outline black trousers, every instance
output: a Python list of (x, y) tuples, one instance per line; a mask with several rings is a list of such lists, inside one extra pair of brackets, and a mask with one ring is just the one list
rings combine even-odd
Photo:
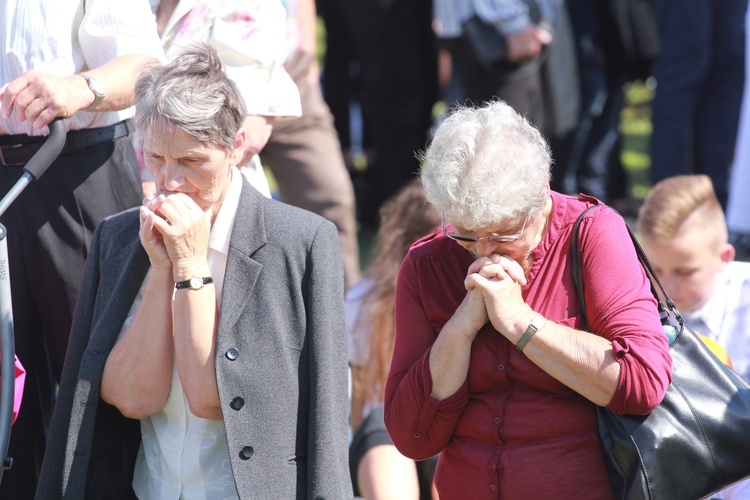
[[(39, 180), (31, 183), (0, 218), (0, 222), (7, 228), (9, 263), (16, 353), (28, 372), (20, 412), (12, 430), (8, 456), (14, 459), (13, 468), (4, 472), (0, 486), (0, 498), (15, 499), (33, 498), (45, 447), (45, 429), (51, 416), (56, 384), (60, 378), (88, 246), (97, 223), (105, 217), (142, 203), (142, 193), (138, 168), (130, 137), (126, 136), (59, 156)], [(22, 175), (22, 167), (0, 166), (0, 194), (4, 195)]]
[[(362, 88), (357, 90), (361, 103), (367, 144), (373, 154), (365, 172), (361, 175), (353, 172), (357, 199), (357, 217), (362, 227), (373, 231), (377, 229), (380, 205), (417, 175), (421, 165), (414, 154), (426, 148), (432, 124), (432, 108), (438, 97), (437, 74), (437, 49), (432, 28), (432, 3), (426, 0), (387, 1), (374, 0), (319, 0), (323, 14), (330, 23), (338, 22), (345, 25), (331, 26), (331, 30), (339, 36), (338, 40), (351, 40), (352, 52), (340, 54), (348, 70), (354, 60), (357, 64)], [(333, 110), (337, 114), (348, 113), (348, 104), (337, 102), (335, 95)], [(330, 88), (324, 88), (328, 101), (338, 90)]]
[(748, 0), (725, 0), (721, 1), (701, 0), (655, 0), (662, 49), (654, 74), (658, 83), (652, 105), (651, 166), (651, 182), (655, 183), (672, 176), (682, 174), (706, 174), (711, 178), (717, 197), (725, 209), (728, 197), (730, 172), (736, 141), (744, 84), (745, 25), (744, 21)]

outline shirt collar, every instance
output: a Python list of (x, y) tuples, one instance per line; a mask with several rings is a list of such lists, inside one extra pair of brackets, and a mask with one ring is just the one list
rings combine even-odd
[(218, 212), (210, 233), (209, 248), (227, 255), (233, 226), (242, 190), (242, 182), (243, 176), (237, 168), (233, 166), (231, 169), (231, 176), (230, 185), (225, 198)]

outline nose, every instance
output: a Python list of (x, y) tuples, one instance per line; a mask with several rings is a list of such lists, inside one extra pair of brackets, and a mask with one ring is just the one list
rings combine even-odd
[(495, 243), (493, 243), (483, 239), (480, 239), (474, 243), (474, 250), (475, 254), (479, 257), (485, 257), (489, 255), (494, 252), (495, 248)]
[(185, 183), (185, 179), (183, 175), (181, 175), (181, 170), (178, 162), (174, 161), (165, 161), (164, 176), (163, 187), (168, 191), (176, 191)]

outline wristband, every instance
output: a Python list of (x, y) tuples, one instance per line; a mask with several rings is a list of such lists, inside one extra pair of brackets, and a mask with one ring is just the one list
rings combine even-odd
[(530, 322), (528, 327), (517, 343), (516, 348), (521, 353), (526, 345), (537, 332), (537, 331), (543, 327), (546, 322), (546, 319), (540, 316), (535, 316)]

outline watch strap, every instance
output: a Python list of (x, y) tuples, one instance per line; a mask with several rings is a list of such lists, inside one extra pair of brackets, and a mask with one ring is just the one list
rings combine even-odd
[(187, 280), (181, 281), (175, 283), (175, 289), (179, 290), (188, 288), (193, 289), (200, 289), (205, 285), (213, 283), (212, 277), (200, 277), (196, 276), (191, 278)]
[(546, 320), (540, 316), (536, 316), (530, 321), (529, 325), (517, 343), (516, 348), (521, 353), (526, 345), (537, 332), (537, 331), (543, 327), (546, 322)]
[(87, 111), (94, 110), (104, 99), (105, 95), (102, 90), (97, 87), (103, 87), (100, 81), (84, 73), (79, 73), (79, 77), (80, 76), (85, 79), (87, 85), (95, 97), (94, 101), (86, 109)]

